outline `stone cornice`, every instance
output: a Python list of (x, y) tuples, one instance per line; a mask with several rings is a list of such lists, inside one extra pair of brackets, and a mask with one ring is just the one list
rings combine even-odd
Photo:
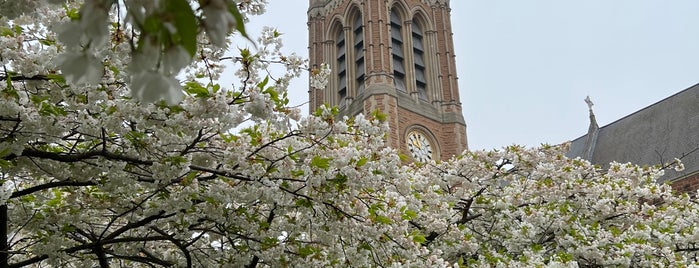
[(449, 5), (449, 0), (422, 0), (423, 3), (427, 4), (431, 7), (438, 6), (444, 6), (448, 7)]
[(330, 11), (338, 7), (344, 0), (311, 0), (308, 14), (309, 18), (323, 17), (327, 15)]

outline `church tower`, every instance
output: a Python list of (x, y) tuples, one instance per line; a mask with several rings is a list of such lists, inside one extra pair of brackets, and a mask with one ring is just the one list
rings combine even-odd
[(388, 144), (409, 156), (414, 161), (425, 161), (429, 159), (447, 159), (467, 149), (466, 125), (463, 117), (457, 82), (455, 59), (450, 18), (449, 0), (310, 0), (308, 15), (310, 68), (317, 68), (323, 63), (327, 63), (332, 70), (327, 88), (323, 90), (310, 89), (310, 107), (311, 111), (326, 103), (339, 107), (341, 115), (353, 116), (360, 113), (369, 114), (377, 109), (386, 114), (390, 129)]

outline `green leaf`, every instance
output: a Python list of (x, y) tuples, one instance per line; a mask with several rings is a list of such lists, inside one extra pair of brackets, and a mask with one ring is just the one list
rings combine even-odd
[(220, 137), (227, 143), (234, 142), (238, 140), (238, 137), (232, 134), (229, 134), (219, 133), (219, 137)]
[(22, 196), (19, 198), (21, 202), (26, 203), (30, 203), (35, 201), (36, 200), (36, 196), (32, 195), (24, 195), (26, 196)]
[(248, 61), (251, 56), (252, 55), (249, 49), (245, 48), (240, 48), (239, 50), (241, 58)]
[(177, 34), (179, 38), (175, 43), (182, 45), (186, 49), (192, 58), (195, 55), (197, 50), (197, 41), (196, 43), (198, 25), (196, 21), (196, 17), (192, 9), (187, 0), (170, 0), (165, 2), (167, 3), (166, 9), (174, 16), (174, 24), (177, 30)]
[(262, 241), (261, 246), (263, 250), (266, 249), (268, 249), (274, 247), (278, 245), (279, 241), (277, 238), (273, 237), (265, 237)]
[(292, 177), (297, 177), (302, 176), (306, 173), (302, 170), (292, 170), (291, 173)]
[(66, 16), (72, 20), (75, 21), (80, 19), (80, 14), (79, 9), (75, 8), (70, 8), (65, 4), (64, 3), (63, 7), (66, 12)]
[(624, 231), (617, 227), (612, 225), (612, 226), (609, 227), (609, 231), (611, 232), (614, 237), (616, 237), (620, 236), (623, 232)]
[(356, 164), (357, 167), (361, 167), (365, 165), (368, 161), (368, 158), (364, 157), (363, 157), (359, 159)]
[(276, 91), (274, 87), (269, 87), (262, 92), (268, 94), (269, 94), (271, 99), (276, 103), (278, 103), (280, 99), (279, 100), (279, 95), (277, 91)]
[(44, 45), (51, 46), (56, 44), (56, 41), (52, 39), (39, 39), (39, 43), (43, 44)]
[(83, 104), (87, 104), (88, 102), (88, 97), (86, 95), (82, 94), (77, 94), (74, 96), (77, 102)]
[(295, 203), (296, 206), (304, 207), (309, 208), (311, 208), (313, 205), (311, 201), (305, 198), (300, 198), (302, 199), (298, 199)]
[(418, 214), (414, 211), (407, 209), (401, 209), (403, 213), (402, 212), (401, 218), (405, 220), (412, 220), (416, 218), (417, 218)]
[(305, 257), (304, 258), (314, 254), (319, 250), (311, 246), (306, 246), (298, 249), (298, 253), (301, 257)]
[(412, 237), (412, 239), (413, 241), (420, 244), (425, 243), (427, 241), (424, 235), (420, 234), (417, 234)]
[(54, 188), (52, 191), (54, 195), (54, 198), (51, 199), (46, 202), (46, 204), (48, 207), (52, 207), (56, 208), (57, 207), (62, 203), (63, 199), (63, 193), (60, 191), (62, 190), (56, 189)]
[(119, 75), (121, 71), (116, 66), (109, 64), (108, 66), (109, 70), (110, 70), (115, 74), (113, 75), (117, 76)]
[(375, 218), (375, 221), (379, 223), (386, 224), (391, 224), (394, 222), (391, 219), (385, 216), (379, 215), (378, 214)]
[[(162, 22), (159, 16), (155, 15), (151, 15), (151, 16), (146, 17), (144, 21), (142, 26), (143, 28), (142, 30), (147, 33), (151, 34), (157, 37), (162, 27)], [(148, 39), (146, 38), (142, 38), (138, 41), (141, 42), (148, 42), (144, 39)]]
[(176, 155), (174, 156), (173, 156), (165, 158), (165, 162), (168, 162), (177, 165), (179, 165), (187, 162), (187, 160), (184, 156)]
[(60, 85), (66, 85), (66, 83), (65, 79), (62, 75), (58, 74), (49, 74), (45, 76), (49, 79), (49, 80), (57, 83)]
[(385, 122), (387, 119), (387, 114), (383, 113), (380, 110), (376, 109), (378, 110), (374, 110), (371, 114), (372, 117), (381, 122)]
[(326, 170), (329, 168), (330, 164), (330, 160), (333, 160), (330, 158), (325, 158), (318, 156), (314, 156), (310, 163), (312, 167), (316, 167), (321, 169)]
[(254, 125), (254, 126), (243, 129), (240, 133), (246, 134), (250, 137), (251, 141), (252, 146), (256, 146), (260, 144), (262, 138), (261, 137), (262, 135), (259, 130), (259, 125)]
[(130, 131), (123, 137), (127, 140), (132, 143), (132, 145), (136, 147), (137, 149), (141, 148), (145, 148), (147, 145), (147, 143), (143, 141), (146, 137), (147, 136), (143, 133), (135, 131)]
[(210, 96), (209, 90), (205, 87), (195, 81), (190, 81), (186, 82), (183, 88), (185, 92), (198, 98), (206, 98)]
[(31, 102), (35, 104), (38, 104), (43, 102), (49, 99), (51, 97), (47, 96), (37, 95), (32, 95), (30, 98)]
[(47, 102), (41, 102), (39, 110), (39, 114), (45, 116), (50, 115), (59, 116), (63, 116), (67, 115), (67, 113), (64, 108), (55, 105)]
[(3, 96), (8, 96), (16, 98), (14, 99), (19, 99), (19, 95), (17, 91), (14, 87), (12, 83), (12, 74), (10, 73), (6, 73), (6, 88), (1, 91), (3, 94)]
[(368, 210), (371, 216), (377, 215), (376, 214), (377, 211), (382, 211), (384, 210), (384, 206), (383, 205), (379, 203), (376, 203), (371, 205), (370, 206)]
[(573, 260), (574, 258), (572, 254), (564, 252), (559, 252), (555, 254), (563, 263), (567, 263)]
[(109, 107), (105, 110), (105, 111), (107, 115), (111, 115), (119, 110), (118, 109), (116, 106), (111, 106)]
[(11, 37), (14, 35), (14, 31), (13, 33), (12, 29), (5, 27), (0, 27), (0, 36), (5, 37)]
[(4, 169), (9, 168), (13, 166), (12, 162), (6, 160), (0, 159), (0, 169)]
[(365, 242), (361, 242), (359, 246), (357, 251), (360, 251), (358, 250), (362, 249), (370, 251), (373, 249), (371, 245)]
[(213, 205), (218, 205), (220, 203), (216, 198), (209, 196), (204, 196), (203, 198), (205, 202)]
[(269, 81), (269, 76), (265, 76), (264, 80), (258, 83), (257, 86), (258, 88), (262, 89), (266, 86)]
[(1, 158), (3, 158), (9, 155), (10, 153), (10, 148), (5, 148), (2, 150), (0, 150), (0, 165), (0, 169), (8, 168), (12, 166), (12, 162), (2, 159)]
[(543, 245), (539, 244), (533, 244), (532, 246), (531, 244), (531, 249), (535, 252), (539, 252), (544, 249)]
[(327, 180), (335, 184), (340, 185), (341, 185), (347, 182), (348, 181), (348, 177), (346, 175), (338, 173), (335, 177), (334, 179), (329, 179)]
[(18, 25), (14, 25), (13, 29), (16, 35), (18, 36), (22, 34), (23, 30), (23, 28), (22, 27)]
[(230, 1), (228, 7), (230, 13), (231, 13), (235, 20), (235, 27), (238, 32), (244, 37), (254, 44), (255, 44), (253, 40), (249, 37), (245, 29), (244, 22), (244, 18), (237, 8), (237, 4), (233, 1)]

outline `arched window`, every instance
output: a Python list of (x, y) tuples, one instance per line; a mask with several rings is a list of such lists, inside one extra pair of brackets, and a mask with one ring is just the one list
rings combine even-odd
[(421, 28), (420, 23), (414, 19), (412, 23), (412, 32), (413, 58), (415, 71), (416, 89), (417, 94), (419, 99), (424, 100), (428, 100), (427, 89), (426, 69), (425, 62), (425, 49), (423, 43), (423, 32)]
[(336, 37), (335, 44), (336, 48), (337, 72), (338, 92), (337, 90), (338, 102), (339, 106), (341, 107), (345, 105), (347, 96), (347, 52), (344, 31), (340, 30)]
[(365, 70), (364, 44), (363, 27), (363, 22), (361, 14), (358, 14), (354, 19), (352, 31), (354, 35), (353, 36), (354, 50), (355, 76), (356, 94), (360, 93), (364, 90)]
[(403, 50), (402, 21), (400, 16), (394, 8), (392, 8), (390, 16), (390, 30), (391, 34), (392, 56), (394, 83), (394, 85), (398, 91), (406, 92), (406, 86), (405, 82), (406, 78), (405, 63), (405, 59)]

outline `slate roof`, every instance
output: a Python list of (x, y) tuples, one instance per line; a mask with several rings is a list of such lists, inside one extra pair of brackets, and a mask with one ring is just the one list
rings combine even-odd
[(664, 176), (660, 178), (660, 182), (672, 181), (693, 175), (699, 174), (699, 83), (607, 125), (597, 128), (593, 112), (590, 113), (591, 123), (588, 133), (572, 141), (568, 155), (570, 157), (581, 157), (606, 168), (610, 162), (615, 161), (623, 163), (629, 162), (641, 165), (653, 165), (670, 162), (675, 158), (680, 158), (685, 166), (684, 171), (678, 172), (672, 169), (667, 169)]

